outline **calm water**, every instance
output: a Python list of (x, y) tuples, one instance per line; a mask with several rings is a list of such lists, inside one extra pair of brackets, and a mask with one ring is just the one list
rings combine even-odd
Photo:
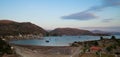
[[(25, 45), (33, 45), (46, 46), (69, 46), (71, 42), (72, 43), (75, 41), (86, 41), (95, 40), (99, 40), (100, 38), (100, 36), (91, 36), (85, 35), (87, 36), (63, 36), (59, 37), (61, 36), (53, 37), (54, 36), (48, 37), (44, 37), (43, 39), (37, 40), (39, 39), (29, 40), (25, 40), (11, 41), (10, 43), (20, 44)], [(102, 36), (105, 38), (111, 38), (111, 36)], [(117, 36), (115, 37), (120, 39), (120, 35), (115, 35)]]

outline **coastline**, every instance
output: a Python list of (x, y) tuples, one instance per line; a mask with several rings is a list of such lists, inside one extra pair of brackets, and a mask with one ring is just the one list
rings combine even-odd
[[(54, 56), (60, 57), (58, 56), (63, 57), (69, 57), (75, 53), (78, 53), (78, 51), (80, 52), (81, 50), (83, 53), (84, 48), (87, 48), (83, 46), (88, 45), (90, 49), (91, 46), (92, 48), (92, 45), (94, 41), (99, 43), (100, 45), (99, 47), (103, 48), (101, 49), (105, 49), (106, 47), (101, 47), (103, 45), (104, 44), (106, 45), (104, 46), (108, 46), (106, 44), (111, 43), (111, 40), (113, 44), (116, 40), (114, 39), (104, 38), (100, 40), (95, 40), (80, 42), (73, 42), (79, 46), (45, 46), (31, 45), (27, 45), (13, 44), (9, 44), (14, 47), (14, 50), (15, 52), (23, 57), (25, 56), (30, 57), (37, 57), (41, 56), (46, 57), (56, 57)], [(101, 52), (103, 53), (107, 53), (106, 50), (104, 51)], [(82, 53), (79, 53), (79, 57), (80, 55)], [(16, 41), (18, 40), (14, 40), (12, 41)], [(86, 51), (87, 53), (88, 48)], [(119, 49), (119, 48), (120, 47), (116, 48)], [(24, 39), (27, 40), (29, 39)], [(120, 40), (120, 39), (116, 39), (119, 40)], [(79, 50), (77, 49), (81, 49), (80, 50)], [(24, 40), (23, 38), (22, 40)], [(101, 46), (101, 42), (102, 44)], [(90, 43), (90, 46), (89, 45)], [(81, 45), (81, 48), (80, 47)]]

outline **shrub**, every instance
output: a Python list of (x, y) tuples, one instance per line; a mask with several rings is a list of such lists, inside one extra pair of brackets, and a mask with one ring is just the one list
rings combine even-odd
[(111, 39), (115, 40), (117, 38), (114, 36), (112, 36)]

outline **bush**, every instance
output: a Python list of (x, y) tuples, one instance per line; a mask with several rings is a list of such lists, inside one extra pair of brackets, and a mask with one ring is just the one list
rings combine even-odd
[(5, 42), (5, 41), (0, 38), (0, 56), (4, 55), (5, 53), (8, 54), (12, 54), (13, 51), (12, 50), (10, 45)]
[(103, 37), (101, 35), (100, 40), (103, 40)]
[(77, 43), (72, 43), (71, 46), (74, 47), (79, 47), (79, 44)]
[(108, 46), (110, 47), (106, 47), (106, 50), (107, 52), (111, 52), (113, 48), (112, 46)]
[(117, 38), (114, 36), (112, 36), (111, 39), (115, 40)]
[(99, 45), (97, 41), (95, 41), (94, 40), (93, 45), (98, 46)]

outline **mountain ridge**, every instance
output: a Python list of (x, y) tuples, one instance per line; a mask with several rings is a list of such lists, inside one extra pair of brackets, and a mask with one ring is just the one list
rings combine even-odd
[(80, 29), (74, 28), (57, 28), (55, 29), (51, 31), (50, 30), (50, 35), (54, 36), (57, 35), (61, 36), (64, 35), (75, 35), (73, 36), (78, 35), (91, 35), (93, 33), (87, 30)]
[(32, 23), (28, 22), (17, 22), (9, 20), (0, 20), (0, 35), (14, 35), (25, 34), (23, 35), (28, 34), (40, 34), (41, 32), (42, 35), (46, 35), (47, 32), (42, 28)]
[(97, 33), (102, 33), (114, 35), (120, 35), (120, 32), (106, 31), (98, 30), (93, 30), (90, 32)]
[(62, 28), (57, 28), (53, 30), (49, 31), (43, 29), (43, 28), (36, 25), (30, 22), (18, 22), (10, 20), (0, 20), (0, 35), (16, 35), (23, 34), (21, 35), (31, 34), (35, 35), (42, 34), (44, 36), (59, 36), (66, 35), (70, 36), (83, 35), (108, 35), (108, 33), (95, 33), (91, 31), (82, 29), (74, 28), (68, 28), (70, 27)]

